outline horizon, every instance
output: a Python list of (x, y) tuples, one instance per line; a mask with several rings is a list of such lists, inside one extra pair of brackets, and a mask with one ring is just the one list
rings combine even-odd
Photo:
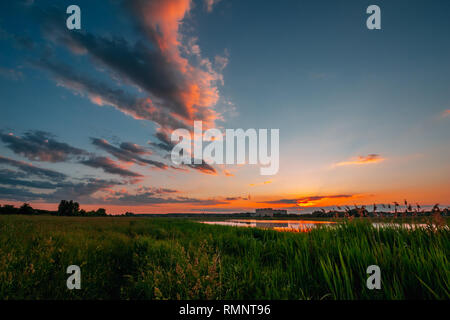
[[(131, 213), (135, 215), (184, 215), (195, 214), (214, 215), (214, 214), (225, 215), (255, 213), (257, 209), (268, 209), (261, 207), (251, 211), (235, 211), (232, 209), (221, 211), (220, 210), (214, 211), (201, 211), (203, 210), (186, 212), (167, 212), (163, 213), (159, 212), (133, 212), (125, 208), (124, 211), (106, 212), (109, 216), (122, 215), (126, 213)], [(336, 206), (316, 207), (306, 207), (301, 211), (296, 211), (294, 212), (287, 210), (287, 215), (305, 215), (324, 210), (330, 212), (344, 212), (348, 209), (352, 210), (357, 208), (359, 204), (354, 204), (352, 205), (343, 205), (344, 208)], [(412, 212), (432, 212), (433, 207), (438, 206), (439, 209), (450, 209), (449, 205), (436, 204), (432, 205), (426, 204), (420, 205), (420, 209), (416, 205), (409, 204), (408, 205), (398, 205), (397, 208), (399, 214), (406, 211), (409, 205), (412, 207)], [(378, 204), (380, 203), (374, 205), (377, 206), (376, 212), (381, 213), (395, 213), (395, 206), (393, 203), (385, 204)], [(40, 206), (39, 203), (36, 207), (32, 206), (33, 209), (49, 211), (50, 212), (58, 212), (58, 204), (45, 204), (45, 206)], [(92, 205), (88, 206), (83, 206), (81, 203), (80, 210), (91, 211), (95, 211), (100, 208)], [(11, 205), (17, 208), (24, 204), (30, 204), (25, 202), (26, 203), (0, 203), (0, 206)], [(363, 205), (368, 212), (375, 212), (373, 204), (367, 206)], [(54, 205), (51, 208), (47, 205)], [(386, 207), (391, 205), (391, 208)]]

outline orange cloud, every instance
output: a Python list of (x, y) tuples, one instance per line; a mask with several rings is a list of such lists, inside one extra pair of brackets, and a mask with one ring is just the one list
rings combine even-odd
[(227, 170), (222, 171), (224, 172), (225, 176), (233, 176), (235, 175)]
[[(183, 37), (179, 30), (182, 21), (192, 8), (192, 0), (176, 0), (168, 1), (152, 0), (150, 1), (135, 1), (136, 12), (146, 27), (147, 34), (154, 40), (162, 53), (165, 57), (182, 75), (182, 83), (178, 94), (178, 98), (184, 105), (188, 113), (188, 119), (193, 119), (201, 116), (204, 121), (214, 121), (218, 115), (210, 108), (216, 104), (219, 98), (219, 93), (216, 84), (223, 81), (222, 75), (214, 69), (212, 64), (209, 59), (200, 57), (200, 48), (196, 43), (194, 38), (187, 42), (187, 46), (182, 43)], [(189, 53), (197, 60), (195, 65), (186, 58), (181, 55), (181, 51)], [(211, 8), (215, 1), (208, 1), (208, 7)]]
[(381, 162), (385, 160), (385, 158), (382, 158), (380, 155), (376, 154), (370, 154), (366, 156), (359, 156), (346, 161), (343, 161), (335, 164), (335, 166), (358, 165), (377, 163)]
[(273, 182), (272, 180), (267, 180), (269, 181), (260, 182), (262, 183), (258, 183), (248, 184), (252, 187), (262, 185), (264, 185), (269, 184)]
[(442, 114), (442, 117), (445, 118), (450, 116), (450, 109), (445, 110)]

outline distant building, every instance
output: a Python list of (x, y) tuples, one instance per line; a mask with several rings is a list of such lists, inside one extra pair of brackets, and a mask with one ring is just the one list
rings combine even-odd
[(252, 215), (256, 216), (265, 217), (265, 216), (272, 217), (275, 215), (280, 214), (287, 214), (287, 210), (283, 210), (268, 208), (263, 208), (259, 209), (256, 209), (254, 214)]

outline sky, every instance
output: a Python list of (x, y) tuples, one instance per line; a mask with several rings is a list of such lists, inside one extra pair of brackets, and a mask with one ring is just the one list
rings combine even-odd
[[(0, 9), (0, 204), (30, 203), (34, 207), (54, 210), (62, 199), (78, 201), (83, 209), (106, 208), (108, 213), (239, 212), (268, 207), (285, 209), (295, 214), (337, 206), (367, 205), (408, 201), (413, 204), (446, 206), (450, 204), (450, 84), (450, 3), (446, 1), (305, 1), (163, 0), (57, 1), (1, 1)], [(192, 130), (193, 122), (202, 120), (205, 129), (279, 129), (279, 171), (274, 175), (261, 175), (258, 164), (227, 165), (202, 163), (176, 165), (171, 160), (171, 133), (178, 128)], [(381, 30), (368, 30), (366, 7), (375, 3), (381, 8)], [(81, 30), (70, 30), (66, 27), (67, 7), (74, 4), (81, 8)]]

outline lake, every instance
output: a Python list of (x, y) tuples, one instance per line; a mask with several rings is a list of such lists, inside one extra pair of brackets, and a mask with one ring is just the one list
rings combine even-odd
[(325, 221), (293, 220), (264, 220), (242, 219), (232, 219), (234, 220), (218, 221), (201, 221), (205, 224), (220, 225), (230, 226), (245, 227), (253, 227), (267, 229), (272, 229), (277, 231), (298, 232), (307, 232), (311, 230), (311, 229), (320, 225), (323, 226), (331, 226), (337, 222)]
[[(307, 232), (318, 226), (326, 226), (331, 227), (337, 224), (337, 222), (327, 221), (299, 220), (265, 220), (243, 219), (230, 219), (232, 220), (220, 221), (201, 221), (201, 223), (215, 225), (220, 225), (242, 227), (250, 227), (266, 229), (271, 229), (284, 232)], [(377, 228), (384, 228), (388, 227), (393, 228), (404, 228), (409, 229), (422, 228), (426, 228), (427, 224), (420, 223), (416, 224), (404, 223), (391, 223), (377, 222), (371, 224)]]

